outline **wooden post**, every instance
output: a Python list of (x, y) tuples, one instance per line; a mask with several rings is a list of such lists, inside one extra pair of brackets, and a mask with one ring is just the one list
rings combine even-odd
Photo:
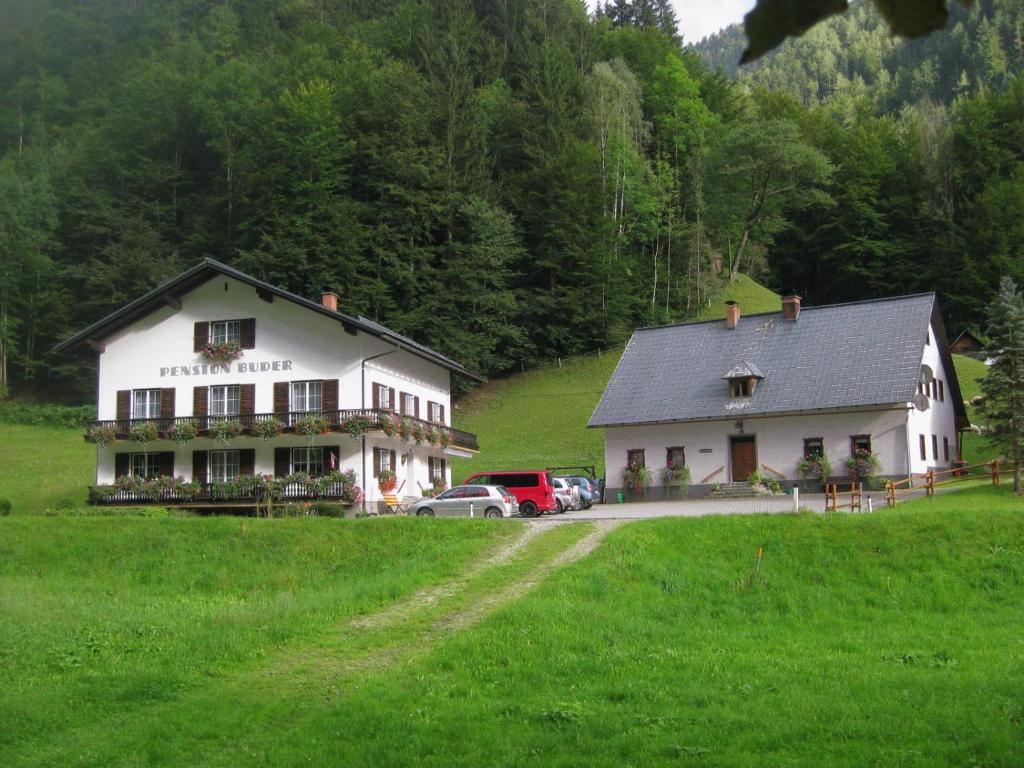
[(888, 507), (895, 507), (896, 503), (895, 492), (895, 482), (889, 479), (886, 483), (886, 499)]
[(999, 459), (995, 459), (991, 462), (992, 476), (992, 481), (994, 485), (998, 485), (1000, 481), (999, 463)]
[(926, 496), (935, 496), (935, 491), (934, 470), (929, 468), (926, 473)]

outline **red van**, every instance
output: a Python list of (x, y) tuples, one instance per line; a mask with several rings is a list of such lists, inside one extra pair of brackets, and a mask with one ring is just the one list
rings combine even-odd
[(520, 470), (518, 471), (506, 471), (486, 472), (475, 474), (466, 479), (462, 484), (495, 485), (504, 486), (515, 496), (519, 504), (520, 514), (524, 517), (534, 517), (541, 513), (556, 511), (557, 507), (554, 488), (550, 474), (541, 470)]

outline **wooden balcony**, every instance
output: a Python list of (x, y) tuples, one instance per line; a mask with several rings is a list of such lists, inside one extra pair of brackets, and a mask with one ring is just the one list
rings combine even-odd
[[(244, 415), (163, 418), (97, 421), (90, 423), (89, 432), (102, 428), (112, 428), (114, 441), (131, 440), (131, 428), (150, 423), (156, 428), (158, 439), (170, 439), (169, 433), (176, 424), (195, 422), (198, 429), (198, 437), (209, 437), (211, 423), (227, 420), (239, 423), (242, 435), (251, 435), (253, 424), (277, 420), (285, 424), (282, 434), (296, 434), (295, 425), (300, 419), (316, 416), (326, 420), (329, 433), (345, 433), (355, 420), (364, 420), (368, 426), (367, 433), (383, 433), (386, 420), (407, 421), (418, 426), (425, 432), (432, 430), (445, 430), (451, 434), (452, 440), (450, 447), (474, 452), (479, 450), (476, 435), (444, 425), (376, 409), (350, 409), (336, 411), (268, 413)], [(425, 437), (420, 443), (431, 445)]]

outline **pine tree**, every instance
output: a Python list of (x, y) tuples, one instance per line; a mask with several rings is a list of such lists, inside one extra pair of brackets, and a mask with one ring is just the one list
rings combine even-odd
[(664, 34), (678, 41), (679, 40), (678, 19), (671, 0), (654, 0), (653, 5), (654, 12), (657, 18), (659, 27)]
[(990, 443), (1004, 451), (1013, 464), (1013, 486), (1015, 494), (1021, 494), (1021, 459), (1024, 452), (1024, 300), (1011, 277), (1002, 277), (998, 294), (988, 311), (990, 343), (986, 351), (994, 360), (981, 384), (984, 397), (984, 412), (988, 422)]

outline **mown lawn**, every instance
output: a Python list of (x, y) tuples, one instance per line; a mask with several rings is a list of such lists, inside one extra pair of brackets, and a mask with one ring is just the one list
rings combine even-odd
[[(330, 648), (321, 622), (342, 619), (360, 599), (322, 597), (346, 583), (362, 594), (353, 563), (385, 583), (403, 583), (400, 575), (387, 573), (418, 552), (403, 535), (412, 531), (427, 540), (419, 564), (475, 532), (498, 530), (466, 521), (380, 521), (376, 527), (325, 520), (331, 544), (303, 536), (300, 549), (291, 537), (306, 521), (248, 521), (187, 520), (143, 522), (176, 530), (185, 523), (225, 525), (208, 550), (205, 538), (165, 534), (151, 557), (135, 553), (144, 540), (92, 557), (77, 533), (38, 542), (14, 558), (3, 550), (4, 650), (0, 765), (338, 765), (751, 766), (1020, 766), (1024, 758), (1024, 504), (1003, 489), (978, 488), (865, 515), (764, 516), (655, 520), (624, 525), (594, 553), (471, 629), (451, 628), (410, 661), (378, 662), (351, 680), (295, 668), (252, 687), (244, 682), (251, 665), (272, 664), (279, 640), (314, 615), (320, 653)], [(387, 543), (364, 542), (374, 557), (345, 558), (349, 538), (364, 533)], [(256, 530), (263, 540), (258, 557), (232, 553)], [(263, 604), (272, 616), (254, 619), (253, 603)], [(87, 621), (61, 621), (67, 607)], [(185, 561), (165, 575), (161, 560)], [(337, 556), (345, 564), (337, 574), (326, 571)], [(313, 607), (308, 614), (291, 611), (294, 602)], [(760, 571), (754, 571), (758, 546), (765, 549)], [(21, 520), (30, 529), (56, 521)]]
[(11, 500), (13, 514), (38, 514), (85, 506), (88, 485), (94, 482), (96, 462), (96, 447), (83, 439), (85, 429), (0, 423), (0, 497)]
[[(13, 766), (40, 759), (39, 750), (77, 743), (83, 751), (61, 757), (60, 764), (94, 764), (90, 754), (109, 738), (109, 723), (130, 721), (149, 709), (218, 683), (277, 656), (286, 645), (302, 645), (333, 631), (347, 618), (381, 606), (426, 584), (438, 582), (462, 571), (471, 558), (513, 536), (520, 524), (475, 520), (444, 520), (441, 525), (411, 518), (371, 520), (160, 517), (14, 517), (0, 518), (0, 739), (0, 765)], [(98, 728), (97, 743), (74, 741), (72, 733)], [(122, 754), (115, 763), (132, 762)]]
[[(1024, 503), (1001, 489), (978, 489), (915, 503), (870, 515), (665, 519), (623, 526), (597, 552), (475, 630), (454, 637), (416, 668), (390, 670), (341, 700), (307, 708), (283, 741), (268, 733), (248, 733), (238, 743), (273, 764), (292, 761), (296, 742), (313, 743), (336, 764), (362, 765), (729, 766), (1020, 766), (1024, 761)], [(754, 572), (758, 546), (766, 551), (759, 574)]]

